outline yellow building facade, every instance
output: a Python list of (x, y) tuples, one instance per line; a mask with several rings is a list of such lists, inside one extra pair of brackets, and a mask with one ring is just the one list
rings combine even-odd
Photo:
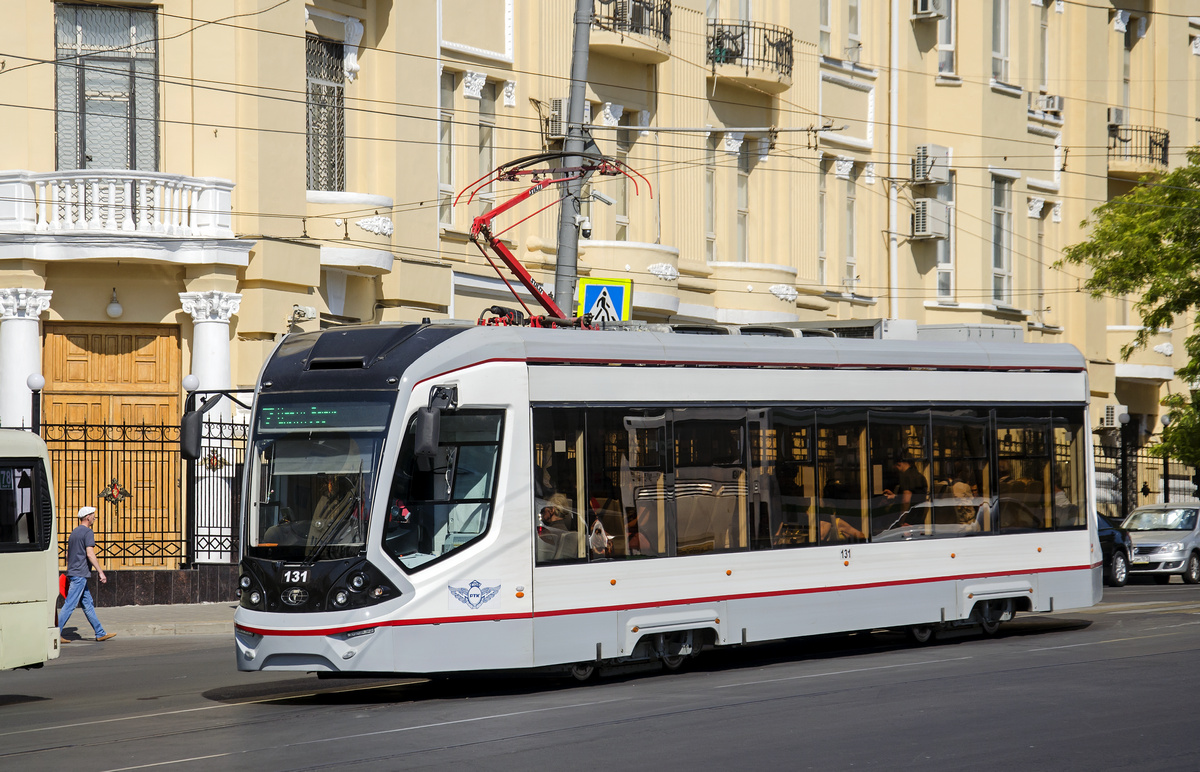
[[(284, 0), (88, 4), (16, 0), (1, 34), (0, 190), (0, 426), (31, 421), (31, 386), (43, 385), (44, 420), (61, 424), (171, 424), (179, 418), (188, 373), (205, 389), (252, 386), (265, 357), (287, 332), (342, 324), (478, 317), (488, 306), (515, 304), (506, 286), (468, 238), (473, 216), (522, 190), (517, 183), (495, 183), (468, 205), (456, 194), (500, 163), (560, 147), (567, 115), (574, 3), (569, 0)], [(1087, 236), (1080, 223), (1096, 205), (1177, 164), (1197, 141), (1200, 88), (1200, 0), (1133, 0), (1092, 4), (1043, 0), (594, 0), (585, 117), (598, 148), (636, 169), (645, 179), (594, 178), (585, 190), (579, 275), (633, 280), (633, 319), (681, 324), (856, 325), (868, 334), (916, 326), (919, 335), (1074, 343), (1089, 358), (1097, 418), (1122, 405), (1149, 431), (1183, 354), (1180, 331), (1164, 331), (1126, 363), (1118, 355), (1139, 324), (1128, 298), (1094, 301), (1082, 290), (1083, 268), (1053, 266), (1064, 247)], [(538, 281), (553, 287), (558, 219), (553, 207), (504, 233), (507, 244)], [(549, 201), (545, 198), (496, 220), (500, 231)]]

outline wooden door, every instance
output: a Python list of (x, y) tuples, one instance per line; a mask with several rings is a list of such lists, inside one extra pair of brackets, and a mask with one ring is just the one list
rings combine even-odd
[[(46, 323), (43, 370), (45, 376), (44, 413), (45, 433), (53, 453), (63, 533), (74, 527), (77, 507), (88, 505), (98, 507), (97, 544), (107, 569), (125, 566), (177, 566), (182, 553), (181, 470), (177, 444), (180, 401), (180, 328), (155, 325), (123, 326)], [(114, 483), (129, 494), (114, 502), (102, 496)]]

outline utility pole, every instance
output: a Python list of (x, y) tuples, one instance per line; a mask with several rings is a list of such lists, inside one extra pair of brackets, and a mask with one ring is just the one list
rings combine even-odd
[[(588, 71), (589, 39), (593, 0), (575, 0), (574, 36), (566, 136), (563, 150), (568, 154), (563, 160), (564, 167), (578, 167), (583, 163), (579, 155), (585, 148), (583, 125)], [(568, 181), (565, 197), (560, 208), (554, 296), (555, 303), (569, 316), (573, 315), (577, 273), (580, 207), (580, 195), (583, 179)]]

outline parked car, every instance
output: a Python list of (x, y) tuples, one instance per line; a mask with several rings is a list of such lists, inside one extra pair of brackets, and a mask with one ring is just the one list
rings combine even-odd
[(1097, 519), (1098, 533), (1102, 550), (1105, 580), (1110, 586), (1119, 587), (1124, 586), (1128, 579), (1131, 557), (1134, 551), (1133, 542), (1128, 532), (1121, 527), (1121, 521), (1100, 514)]
[(1127, 516), (1121, 527), (1128, 531), (1134, 545), (1130, 568), (1132, 576), (1153, 576), (1156, 583), (1167, 584), (1173, 574), (1181, 575), (1186, 584), (1200, 584), (1200, 503), (1186, 504), (1165, 503), (1139, 507)]

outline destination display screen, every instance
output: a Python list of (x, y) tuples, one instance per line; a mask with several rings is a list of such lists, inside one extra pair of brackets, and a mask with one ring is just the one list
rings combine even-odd
[(315, 401), (279, 403), (259, 405), (258, 431), (262, 433), (275, 433), (299, 431), (384, 431), (392, 405), (388, 402), (348, 401)]

